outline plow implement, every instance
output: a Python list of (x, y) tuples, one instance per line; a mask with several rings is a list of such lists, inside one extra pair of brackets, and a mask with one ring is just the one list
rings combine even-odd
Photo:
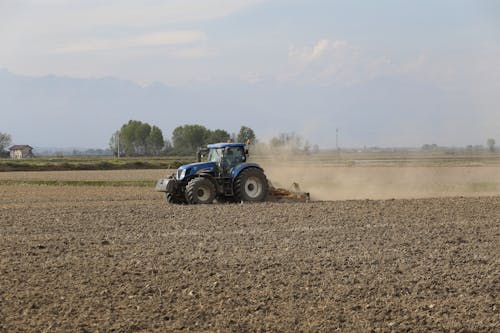
[(298, 183), (293, 182), (289, 189), (280, 188), (276, 188), (269, 182), (269, 201), (292, 202), (306, 202), (310, 201), (310, 193), (302, 191)]

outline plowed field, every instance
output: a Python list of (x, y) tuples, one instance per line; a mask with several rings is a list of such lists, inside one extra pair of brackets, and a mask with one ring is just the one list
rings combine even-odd
[(2, 185), (0, 189), (0, 332), (135, 332), (206, 331), (237, 332), (270, 331), (280, 332), (413, 331), (498, 332), (500, 323), (499, 302), (499, 254), (500, 196), (439, 198), (434, 199), (361, 200), (302, 203), (227, 204), (204, 206), (171, 206), (149, 188), (117, 187)]

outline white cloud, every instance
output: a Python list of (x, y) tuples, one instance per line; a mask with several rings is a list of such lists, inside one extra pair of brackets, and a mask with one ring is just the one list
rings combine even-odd
[(230, 15), (262, 1), (262, 0), (166, 0), (146, 0), (140, 1), (126, 0), (91, 1), (87, 0), (19, 0), (4, 4), (2, 10), (9, 15), (0, 13), (0, 21), (16, 23), (21, 27), (30, 28), (29, 32), (37, 34), (41, 32), (54, 33), (70, 33), (76, 31), (90, 31), (99, 27), (147, 27), (170, 24), (189, 23), (219, 19)]
[[(135, 47), (182, 44), (194, 40), (200, 41), (206, 37), (199, 30), (200, 22), (221, 19), (265, 0), (145, 0), (141, 1), (131, 0), (110, 0), (106, 1), (86, 0), (0, 0), (0, 39), (3, 43), (0, 53), (0, 64), (14, 68), (22, 66), (18, 62), (19, 55), (36, 58), (47, 54), (119, 49), (130, 47)], [(206, 49), (202, 52), (191, 51), (191, 55), (207, 53)], [(190, 53), (180, 49), (178, 53)]]
[(314, 61), (319, 60), (330, 55), (334, 52), (343, 52), (347, 49), (352, 48), (346, 41), (340, 40), (331, 41), (327, 39), (322, 39), (311, 46), (298, 47), (294, 46), (290, 47), (289, 54), (289, 60), (293, 62), (302, 62), (309, 63)]
[(326, 39), (322, 39), (318, 41), (318, 42), (311, 46), (298, 47), (294, 46), (290, 47), (289, 52), (289, 59), (291, 62), (304, 64), (312, 62), (319, 59), (333, 47), (337, 47), (341, 44), (345, 44), (345, 42), (339, 41), (331, 42)]
[(302, 83), (308, 83), (331, 84), (335, 83), (350, 84), (366, 79), (375, 72), (382, 66), (390, 62), (388, 59), (379, 57), (372, 59), (365, 56), (360, 48), (343, 40), (337, 40), (321, 39), (312, 45), (299, 47), (295, 46), (290, 47), (288, 57), (288, 66), (285, 73), (282, 78)]
[(153, 47), (179, 45), (191, 44), (205, 40), (206, 37), (204, 33), (199, 31), (194, 31), (186, 30), (184, 31), (162, 31), (124, 38), (112, 39), (94, 39), (86, 40), (74, 43), (70, 43), (57, 48), (52, 52), (57, 53), (69, 53), (86, 52), (118, 49), (144, 47)]
[(401, 76), (408, 76), (416, 78), (422, 81), (426, 81), (431, 82), (444, 89), (455, 90), (462, 90), (470, 92), (474, 91), (487, 92), (492, 95), (498, 95), (500, 75), (500, 48), (486, 45), (482, 47), (474, 49), (453, 50), (452, 52), (438, 52), (431, 50), (426, 50), (407, 59), (401, 60), (393, 66), (391, 74)]
[(315, 45), (312, 51), (311, 58), (313, 60), (321, 56), (328, 47), (329, 43), (329, 41), (325, 39), (322, 39)]
[(189, 59), (198, 59), (211, 57), (217, 54), (216, 50), (203, 46), (194, 46), (196, 47), (177, 48), (170, 51), (169, 55), (176, 58)]
[(404, 57), (393, 56), (389, 50), (368, 50), (343, 40), (322, 39), (308, 46), (293, 46), (289, 49), (288, 58), (288, 65), (282, 78), (286, 80), (306, 84), (313, 83), (327, 85), (338, 84), (349, 85), (378, 77), (411, 77), (418, 80), (429, 82), (441, 88), (457, 89), (467, 87), (467, 82), (474, 82), (473, 85), (478, 86), (485, 85), (485, 80), (496, 80), (500, 75), (500, 61), (496, 60), (499, 53), (491, 50), (487, 51), (476, 50), (471, 57), (465, 53), (440, 54), (430, 51), (425, 51)]
[[(139, 63), (167, 57), (174, 59), (198, 59), (211, 57), (221, 52), (216, 49), (214, 41), (209, 39), (203, 28), (207, 21), (215, 21), (242, 11), (265, 0), (105, 0), (0, 0), (0, 39), (2, 43), (0, 50), (0, 68), (7, 68), (20, 73), (39, 75), (54, 74), (69, 75), (81, 75), (81, 71), (86, 67), (87, 75), (110, 75), (129, 77), (130, 67), (135, 67)], [(119, 62), (109, 59), (119, 59), (123, 63), (114, 72), (109, 69)], [(171, 62), (164, 62), (163, 67), (174, 66)], [(184, 73), (192, 72), (190, 67)]]

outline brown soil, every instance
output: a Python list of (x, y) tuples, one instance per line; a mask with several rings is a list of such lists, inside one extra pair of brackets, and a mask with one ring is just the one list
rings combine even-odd
[(203, 206), (171, 206), (162, 200), (161, 195), (144, 188), (20, 186), (0, 186), (0, 332), (116, 332), (219, 331), (223, 332), (270, 331), (282, 332), (297, 331), (325, 332), (344, 331), (413, 331), (498, 332), (500, 320), (499, 306), (499, 247), (500, 196), (485, 197), (298, 203), (231, 204)]

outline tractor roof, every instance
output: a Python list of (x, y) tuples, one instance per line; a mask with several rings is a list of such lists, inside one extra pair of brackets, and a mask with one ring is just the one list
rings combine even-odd
[(211, 144), (207, 145), (207, 148), (212, 149), (216, 149), (230, 147), (243, 147), (246, 145), (243, 143), (214, 143), (216, 144)]

